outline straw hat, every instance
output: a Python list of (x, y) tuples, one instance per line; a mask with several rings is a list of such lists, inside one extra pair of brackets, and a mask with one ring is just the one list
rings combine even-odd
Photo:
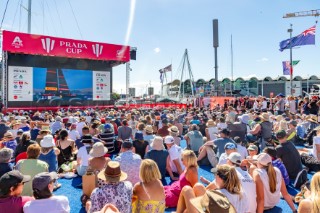
[(269, 119), (269, 114), (267, 113), (263, 113), (259, 116), (262, 120), (263, 121), (269, 121), (270, 117)]
[(103, 143), (99, 142), (98, 142), (94, 144), (89, 154), (90, 154), (91, 157), (101, 157), (105, 155), (108, 151), (108, 150), (104, 145)]
[(108, 182), (113, 183), (114, 183), (126, 180), (127, 179), (127, 175), (125, 172), (121, 171), (120, 167), (120, 163), (116, 161), (109, 161), (106, 168), (101, 171), (98, 175), (98, 179), (99, 178)]
[(158, 150), (160, 151), (165, 149), (164, 145), (163, 144), (163, 138), (158, 136), (156, 136), (152, 141), (152, 143), (150, 145), (153, 151), (154, 150)]
[(147, 125), (145, 128), (146, 133), (151, 133), (152, 134), (153, 133), (153, 129), (151, 125)]
[(206, 125), (207, 125), (208, 129), (210, 127), (214, 127), (215, 125), (214, 121), (211, 119), (209, 119)]
[(179, 129), (175, 126), (170, 126), (172, 127), (168, 128), (168, 131), (175, 134), (179, 134)]
[(50, 128), (50, 127), (46, 125), (42, 125), (41, 130), (40, 129), (39, 134), (43, 134), (41, 133), (46, 132), (51, 133)]
[(308, 121), (316, 123), (318, 123), (318, 119), (317, 115), (310, 115), (310, 117), (306, 120)]

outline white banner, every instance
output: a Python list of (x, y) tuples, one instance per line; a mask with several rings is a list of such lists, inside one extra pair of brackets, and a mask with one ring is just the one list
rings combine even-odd
[(93, 71), (93, 99), (94, 101), (99, 100), (110, 100), (111, 83), (110, 78), (110, 72), (102, 71)]
[(31, 67), (9, 66), (8, 71), (8, 101), (33, 101), (33, 67), (32, 67)]
[[(292, 95), (294, 96), (298, 96), (303, 94), (302, 93), (301, 81), (292, 81), (293, 93)], [(288, 96), (291, 95), (291, 91), (290, 92), (291, 84), (288, 80), (285, 84), (286, 88), (286, 90), (285, 88), (286, 94), (284, 95)]]

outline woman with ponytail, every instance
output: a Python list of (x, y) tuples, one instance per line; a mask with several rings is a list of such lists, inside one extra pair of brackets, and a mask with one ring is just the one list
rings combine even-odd
[(280, 170), (277, 168), (273, 167), (272, 163), (272, 159), (269, 155), (265, 153), (260, 153), (257, 158), (257, 169), (254, 170), (253, 174), (253, 178), (256, 184), (257, 200), (257, 213), (261, 213), (265, 210), (270, 209), (277, 205), (280, 200), (280, 192), (284, 198), (292, 210), (292, 211), (296, 212), (296, 210), (290, 195), (288, 193), (283, 179)]
[[(191, 200), (196, 197), (201, 197), (213, 191), (218, 193), (219, 197), (226, 197), (230, 204), (232, 204), (232, 208), (236, 209), (236, 212), (240, 213), (245, 213), (249, 212), (249, 202), (247, 197), (245, 193), (243, 192), (239, 178), (238, 178), (236, 169), (232, 166), (225, 164), (219, 165), (215, 168), (211, 170), (215, 175), (215, 181), (210, 183), (210, 187), (205, 188), (201, 183), (198, 183), (193, 186), (193, 188), (190, 186), (185, 186), (182, 191), (179, 198), (177, 209), (177, 213), (188, 212), (200, 212), (195, 210)], [(230, 210), (230, 212), (235, 212), (235, 211)], [(217, 212), (221, 212), (218, 209)]]
[[(301, 213), (316, 213), (320, 212), (320, 172), (317, 172), (312, 178), (310, 186), (310, 192), (309, 190), (307, 191), (311, 194), (305, 198), (307, 199), (302, 200), (299, 205), (298, 212)], [(306, 192), (304, 195), (306, 196)]]

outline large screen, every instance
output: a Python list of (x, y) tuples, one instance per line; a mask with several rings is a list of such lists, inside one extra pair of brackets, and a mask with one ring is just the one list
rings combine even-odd
[(54, 68), (56, 67), (49, 68), (14, 66), (8, 66), (8, 101), (33, 101), (31, 102), (39, 101), (64, 101), (62, 102), (71, 101), (105, 101), (110, 100), (111, 82), (110, 71), (82, 70), (74, 69)]

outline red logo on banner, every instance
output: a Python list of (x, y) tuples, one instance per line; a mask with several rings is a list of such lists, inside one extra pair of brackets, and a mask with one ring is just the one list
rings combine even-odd
[(16, 95), (14, 95), (14, 99), (17, 99), (19, 97)]

